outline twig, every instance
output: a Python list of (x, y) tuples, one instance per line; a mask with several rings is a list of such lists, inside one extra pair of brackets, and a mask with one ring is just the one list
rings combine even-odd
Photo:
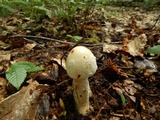
[[(77, 41), (76, 43), (74, 42), (70, 42), (62, 41), (57, 39), (45, 37), (39, 36), (25, 35), (14, 35), (9, 37), (10, 38), (21, 38), (21, 37), (25, 38), (29, 38), (38, 39), (50, 41), (56, 42), (64, 44), (69, 44), (73, 46), (77, 45)], [(83, 43), (84, 46), (92, 47), (93, 46), (102, 46), (104, 43), (93, 44), (87, 44)], [(112, 42), (110, 43), (105, 43), (106, 44), (122, 44), (122, 42)], [(78, 43), (79, 45), (81, 41), (79, 41)], [(36, 41), (35, 39), (34, 41)]]
[[(120, 117), (124, 117), (125, 116), (123, 114), (111, 113), (112, 116)], [(129, 117), (129, 115), (125, 115), (127, 117), (125, 118)]]
[(51, 38), (39, 36), (25, 35), (16, 35), (14, 36), (10, 36), (10, 38), (21, 38), (22, 37), (27, 38), (31, 38), (44, 40), (58, 42), (58, 43), (71, 44), (76, 44), (72, 42), (61, 41), (61, 40)]
[[(38, 39), (50, 41), (51, 41), (60, 43), (73, 45), (76, 46), (74, 45), (78, 43), (70, 42), (62, 41), (57, 39), (45, 37), (39, 36), (25, 35), (14, 35), (16, 36), (11, 36), (8, 38), (21, 38), (21, 37), (25, 38), (29, 38)], [(85, 46), (100, 46), (103, 44), (101, 43), (99, 44), (82, 44)]]
[(159, 18), (157, 18), (155, 23), (154, 24), (151, 28), (152, 29), (153, 29), (159, 20), (160, 18), (160, 13), (158, 17)]

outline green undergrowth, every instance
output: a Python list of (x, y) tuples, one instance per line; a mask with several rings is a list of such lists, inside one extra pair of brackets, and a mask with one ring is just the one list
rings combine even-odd
[(60, 19), (69, 19), (80, 13), (82, 10), (86, 10), (87, 11), (91, 10), (91, 7), (97, 3), (96, 0), (53, 0), (55, 1), (51, 0), (0, 0), (0, 10), (2, 11), (0, 15), (1, 17), (5, 17), (17, 11), (21, 11), (26, 15), (24, 16), (30, 17), (34, 19), (38, 20), (41, 18), (46, 17), (51, 18), (55, 16), (56, 17)]
[(138, 2), (139, 2), (143, 3), (144, 1), (145, 6), (149, 7), (156, 4), (160, 3), (160, 0), (0, 0), (0, 9), (1, 13), (0, 15), (1, 17), (5, 17), (15, 12), (20, 11), (24, 12), (24, 14), (28, 17), (34, 18), (34, 19), (38, 20), (46, 16), (49, 18), (51, 18), (55, 16), (60, 19), (72, 19), (75, 15), (80, 14), (84, 15), (86, 14), (88, 15), (91, 10), (92, 12), (92, 8), (98, 4), (103, 5), (103, 4), (118, 3)]

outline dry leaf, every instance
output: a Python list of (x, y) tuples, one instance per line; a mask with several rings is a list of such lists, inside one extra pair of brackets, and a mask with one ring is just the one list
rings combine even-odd
[(122, 49), (122, 45), (116, 44), (103, 44), (103, 52), (109, 53), (114, 52), (117, 50), (121, 50)]
[(7, 44), (2, 41), (0, 41), (0, 48), (2, 49), (6, 49), (10, 47), (12, 45), (8, 44)]
[(59, 102), (59, 103), (61, 110), (60, 112), (59, 110), (59, 116), (66, 116), (66, 112), (64, 103), (62, 99), (60, 97)]
[(127, 49), (128, 49), (127, 53), (128, 51), (131, 55), (136, 56), (140, 56), (138, 55), (143, 56), (144, 47), (146, 44), (147, 40), (147, 36), (145, 34), (141, 34), (141, 35), (137, 37), (133, 40), (127, 44)]
[(132, 67), (133, 66), (133, 62), (131, 61), (131, 57), (127, 56), (129, 55), (121, 54), (122, 58), (121, 56), (121, 60), (124, 64), (125, 62), (126, 67)]
[(1, 61), (8, 60), (6, 61), (10, 60), (11, 56), (10, 51), (0, 51), (0, 61)]
[(7, 93), (6, 89), (7, 81), (6, 79), (0, 77), (0, 101), (4, 99), (6, 93)]
[(134, 102), (136, 102), (136, 97), (134, 96), (137, 92), (137, 91), (142, 89), (143, 87), (140, 85), (136, 83), (135, 83), (132, 81), (128, 79), (124, 80), (124, 83), (114, 83), (114, 86), (111, 88), (115, 89), (118, 93), (124, 93), (124, 95), (128, 97)]
[(144, 47), (146, 44), (147, 40), (147, 36), (144, 34), (141, 35), (137, 37), (133, 40), (132, 41), (128, 41), (128, 39), (126, 38), (124, 38), (124, 44), (123, 46), (118, 44), (103, 44), (103, 52), (109, 53), (114, 52), (117, 50), (121, 50), (123, 49), (125, 51), (130, 53), (131, 55), (136, 56), (143, 56)]
[(125, 79), (127, 80), (124, 80), (123, 87), (125, 91), (126, 92), (131, 95), (133, 95), (138, 91), (136, 90), (141, 90), (142, 89), (142, 85), (141, 87), (140, 85), (133, 82), (134, 81), (129, 80)]
[(0, 102), (0, 119), (3, 120), (33, 120), (35, 116), (36, 109), (37, 109), (38, 102), (37, 98), (38, 99), (40, 95), (40, 90), (36, 89), (36, 88), (39, 84), (35, 81), (31, 83), (30, 84), (30, 85), (26, 87), (24, 87), (19, 91), (16, 93), (12, 95)]
[(37, 44), (38, 43), (33, 42), (35, 43), (27, 43), (24, 47), (26, 51), (29, 51), (33, 49)]
[(88, 25), (87, 27), (86, 25), (86, 29), (99, 31), (101, 30), (101, 27), (99, 26)]
[(60, 65), (66, 70), (66, 64), (65, 59), (62, 59), (62, 60), (58, 58), (53, 58), (54, 62), (55, 61)]

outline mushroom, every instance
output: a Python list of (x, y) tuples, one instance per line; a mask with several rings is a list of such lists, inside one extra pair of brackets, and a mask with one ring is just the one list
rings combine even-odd
[(66, 70), (68, 75), (73, 79), (73, 84), (72, 82), (73, 88), (73, 94), (75, 102), (75, 105), (77, 110), (80, 114), (85, 115), (90, 111), (90, 108), (92, 108), (89, 103), (89, 97), (90, 97), (92, 92), (91, 91), (89, 84), (88, 78), (94, 74), (96, 72), (97, 68), (96, 58), (91, 51), (87, 48), (83, 46), (77, 46), (70, 51), (66, 61)]

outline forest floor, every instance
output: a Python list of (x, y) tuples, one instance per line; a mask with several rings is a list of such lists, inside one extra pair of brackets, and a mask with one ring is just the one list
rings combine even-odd
[[(76, 20), (64, 21), (57, 21), (57, 18), (49, 19), (45, 18), (38, 22), (32, 19), (25, 17), (22, 12), (19, 12), (6, 18), (0, 18), (0, 101), (0, 120), (62, 120), (160, 120), (160, 55), (150, 55), (144, 51), (149, 47), (160, 44), (160, 21), (159, 14), (160, 8), (157, 6), (147, 10), (137, 6), (104, 6), (95, 8), (92, 13), (84, 18), (77, 15)], [(82, 45), (88, 47), (93, 53), (96, 56), (98, 68), (95, 74), (91, 77), (89, 79), (90, 86), (93, 94), (90, 99), (90, 103), (94, 110), (89, 113), (85, 116), (79, 115), (75, 108), (73, 96), (72, 79), (67, 74), (65, 68), (65, 60), (70, 50), (76, 45)], [(19, 90), (16, 90), (6, 79), (5, 74), (12, 64), (21, 61), (27, 61), (32, 62), (45, 69), (43, 71), (28, 73), (27, 77)], [(84, 37), (80, 41), (76, 42), (74, 36)], [(71, 35), (73, 37), (66, 37), (67, 34)]]

